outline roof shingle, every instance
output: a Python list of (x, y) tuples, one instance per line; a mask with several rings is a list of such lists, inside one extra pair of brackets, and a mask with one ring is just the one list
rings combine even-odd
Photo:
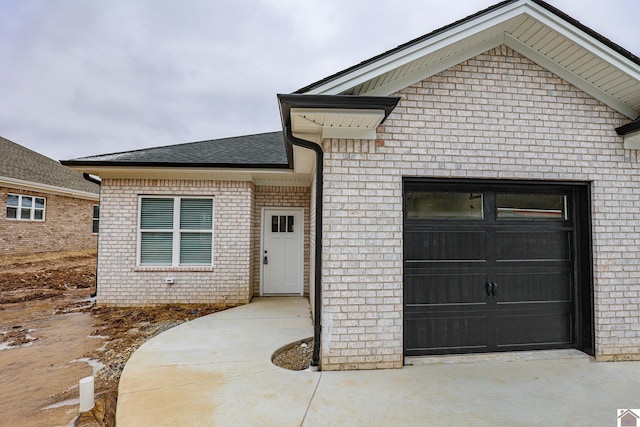
[(176, 167), (288, 167), (288, 162), (286, 148), (282, 131), (225, 138), (172, 145), (85, 157), (63, 161), (63, 164), (73, 166), (149, 166)]
[(0, 177), (25, 181), (33, 183), (97, 194), (99, 193), (99, 185), (85, 180), (81, 172), (75, 171), (63, 165), (56, 161), (0, 136), (0, 152), (3, 156), (0, 160)]

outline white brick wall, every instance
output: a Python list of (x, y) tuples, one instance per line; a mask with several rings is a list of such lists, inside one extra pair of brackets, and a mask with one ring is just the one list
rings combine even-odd
[[(304, 269), (305, 289), (308, 293), (309, 261), (309, 188), (289, 187), (256, 187), (251, 182), (111, 179), (106, 179), (102, 182), (98, 272), (98, 300), (101, 305), (149, 305), (171, 303), (209, 303), (224, 302), (232, 304), (248, 303), (260, 291), (260, 213), (262, 207), (303, 207), (305, 212)], [(138, 202), (140, 195), (181, 196), (213, 196), (214, 203), (213, 267), (141, 267), (136, 265), (137, 246)], [(175, 278), (175, 283), (171, 285), (164, 284), (167, 277)]]
[[(165, 180), (104, 179), (101, 192), (101, 218), (99, 240), (98, 281), (98, 300), (100, 304), (125, 306), (130, 305), (149, 305), (169, 303), (207, 303), (224, 302), (234, 304), (248, 303), (251, 299), (253, 275), (252, 226), (254, 219), (253, 199), (254, 187), (250, 182), (187, 181)], [(213, 267), (136, 267), (138, 208), (138, 199), (140, 195), (188, 196), (214, 196)], [(176, 282), (170, 286), (164, 283), (166, 277), (173, 277)]]
[(622, 140), (613, 129), (629, 121), (623, 116), (529, 60), (503, 46), (471, 59), (401, 91), (399, 105), (379, 129), (378, 141), (327, 140), (324, 144), (325, 155), (323, 233), (323, 313), (322, 368), (326, 370), (402, 367), (402, 177), (479, 178), (579, 181), (592, 182), (593, 250), (595, 293), (596, 351), (599, 359), (640, 358), (640, 193), (637, 152), (623, 149)]

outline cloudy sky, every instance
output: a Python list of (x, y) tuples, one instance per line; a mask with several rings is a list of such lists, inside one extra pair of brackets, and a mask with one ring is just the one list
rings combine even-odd
[[(69, 0), (0, 0), (0, 135), (57, 160), (169, 144), (278, 130), (280, 126), (276, 93), (288, 93), (494, 4), (499, 0)], [(552, 4), (635, 54), (640, 55), (640, 0), (547, 0)]]

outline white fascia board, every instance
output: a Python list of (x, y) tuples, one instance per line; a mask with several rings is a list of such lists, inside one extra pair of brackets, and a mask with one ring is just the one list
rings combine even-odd
[(113, 167), (105, 166), (99, 167), (79, 167), (80, 170), (84, 170), (103, 179), (107, 178), (122, 179), (137, 178), (146, 179), (186, 179), (213, 180), (245, 180), (250, 181), (253, 174), (274, 174), (291, 173), (291, 169), (287, 168), (253, 168), (249, 169), (239, 168), (179, 168), (173, 167), (169, 168), (155, 167)]
[(345, 128), (327, 127), (323, 127), (323, 131), (322, 135), (323, 139), (325, 138), (348, 139), (360, 139), (365, 140), (370, 139), (372, 140), (377, 138), (377, 134), (375, 129), (357, 128)]
[(56, 195), (75, 198), (97, 201), (99, 200), (99, 194), (50, 185), (7, 177), (0, 177), (0, 186), (4, 186), (10, 188), (14, 188), (23, 190)]
[(371, 91), (360, 94), (365, 96), (388, 96), (416, 83), (450, 68), (487, 51), (504, 44), (504, 35), (502, 34), (497, 37), (485, 41), (466, 50), (460, 52), (445, 59), (420, 69), (399, 79), (392, 81), (385, 85), (377, 87)]
[(509, 47), (546, 69), (577, 87), (586, 93), (599, 100), (629, 118), (634, 119), (638, 116), (639, 112), (600, 89), (580, 76), (573, 73), (518, 40), (505, 33), (505, 44)]
[(640, 149), (640, 131), (630, 134), (624, 135), (624, 148), (627, 149), (636, 149), (634, 150)]
[(597, 56), (635, 79), (640, 81), (640, 66), (609, 47), (558, 16), (548, 11), (537, 4), (528, 2), (524, 7), (526, 7), (527, 13), (532, 17), (572, 41), (588, 50)]
[(305, 94), (322, 94), (335, 95), (417, 59), (465, 39), (522, 14), (523, 3), (514, 3), (493, 11), (482, 16), (477, 17), (472, 20), (433, 36), (413, 46), (408, 47), (387, 57), (381, 59), (341, 77), (311, 90)]

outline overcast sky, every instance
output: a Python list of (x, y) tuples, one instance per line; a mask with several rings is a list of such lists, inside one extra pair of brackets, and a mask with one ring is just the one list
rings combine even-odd
[[(0, 0), (0, 135), (57, 160), (155, 146), (280, 130), (276, 94), (291, 92), (359, 62), (497, 3), (496, 0), (111, 0)], [(552, 0), (548, 2), (634, 53), (640, 56), (640, 0)]]

